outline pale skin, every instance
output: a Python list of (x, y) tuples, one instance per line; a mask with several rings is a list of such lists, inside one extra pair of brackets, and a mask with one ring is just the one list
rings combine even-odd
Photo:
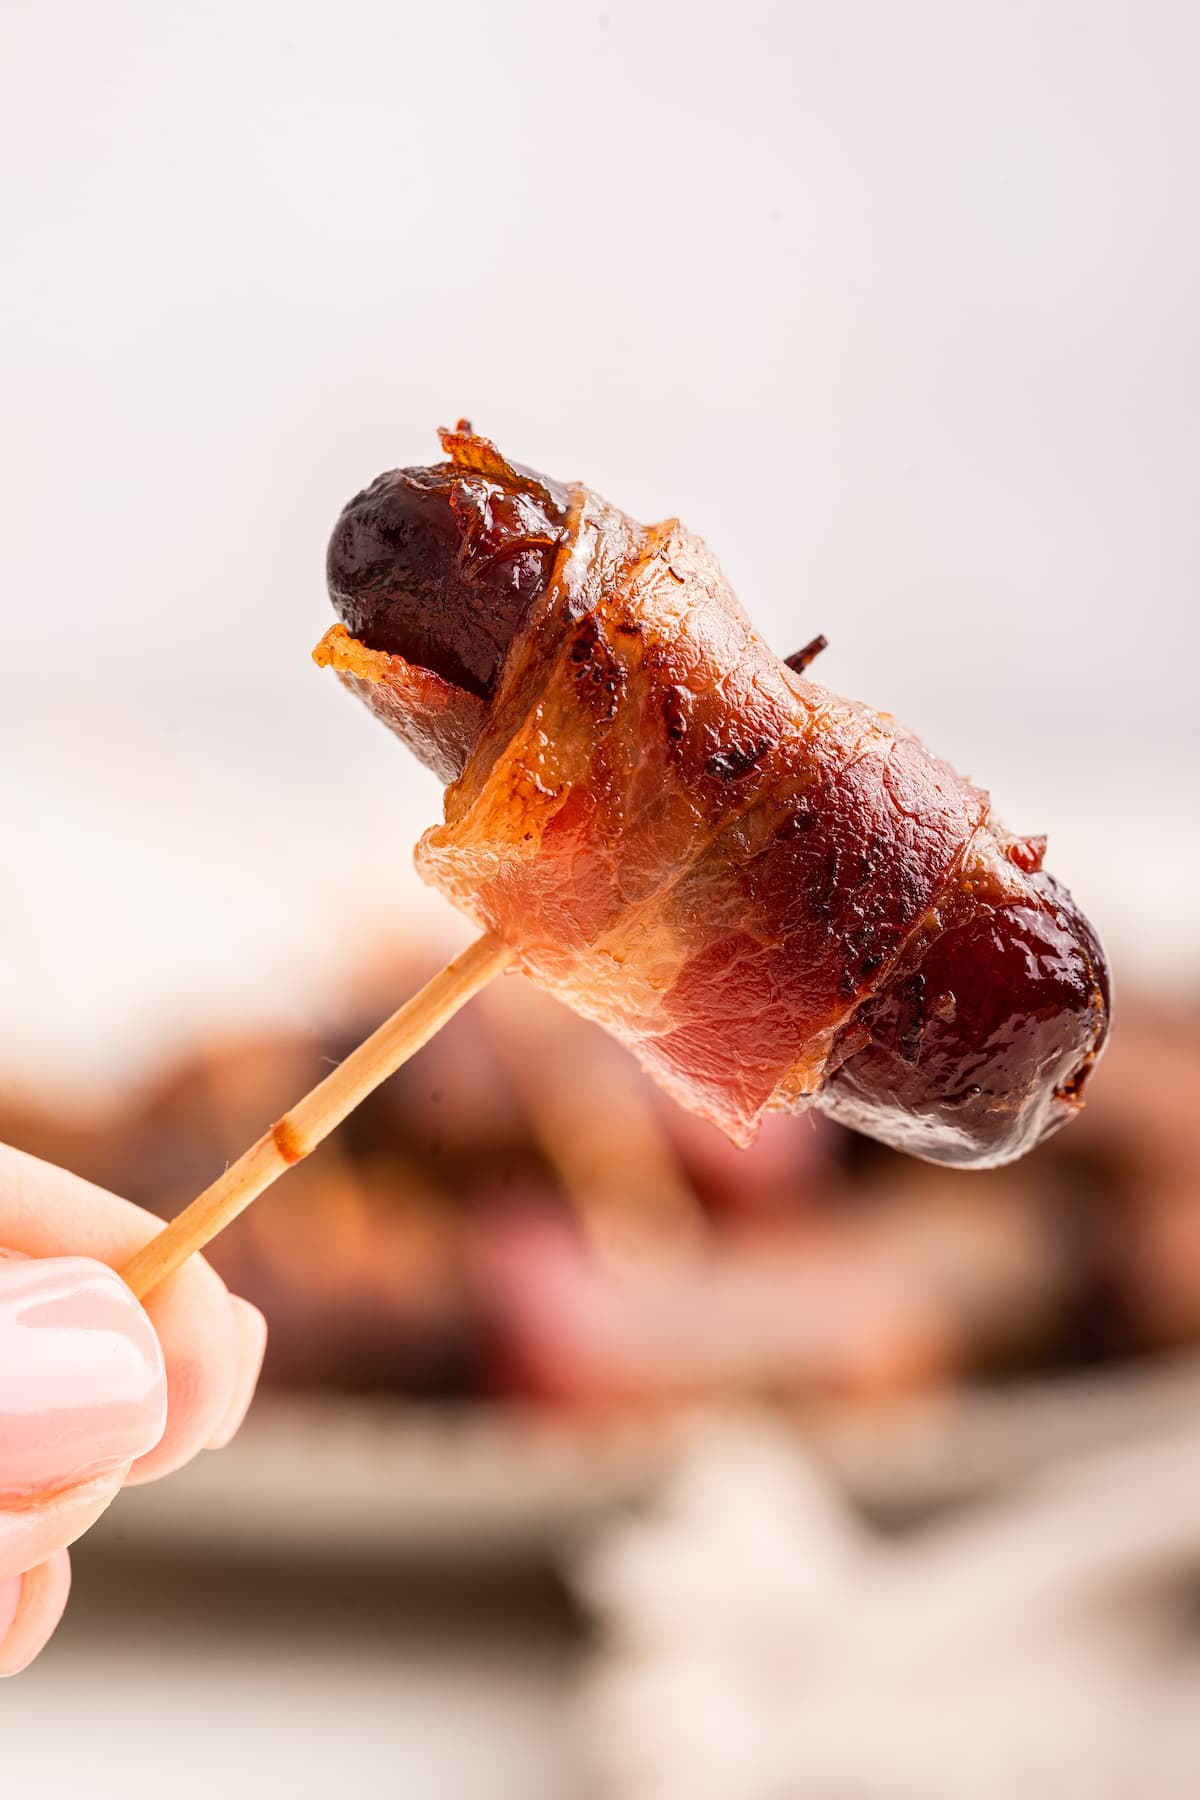
[[(193, 1256), (143, 1302), (162, 1348), (167, 1378), (167, 1425), (157, 1445), (136, 1460), (93, 1478), (0, 1504), (0, 1676), (19, 1672), (42, 1650), (61, 1617), (69, 1587), (68, 1546), (93, 1525), (125, 1483), (142, 1483), (173, 1472), (203, 1448), (220, 1448), (234, 1435), (252, 1398), (265, 1346), (266, 1325), (257, 1309), (233, 1295), (201, 1256)], [(89, 1257), (119, 1270), (162, 1226), (145, 1211), (62, 1170), (0, 1145), (0, 1251), (30, 1258)]]

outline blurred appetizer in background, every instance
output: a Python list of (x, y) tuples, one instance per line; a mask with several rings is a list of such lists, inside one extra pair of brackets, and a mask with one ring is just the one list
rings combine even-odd
[[(1111, 1365), (1200, 1341), (1200, 1190), (1194, 1176), (1194, 1096), (1200, 1077), (1200, 1033), (1194, 1001), (1167, 1007), (1129, 995), (1120, 1032), (1096, 1075), (1097, 1099), (1076, 1125), (1013, 1166), (981, 1174), (922, 1164), (849, 1131), (819, 1112), (769, 1117), (749, 1150), (667, 1101), (610, 1039), (523, 982), (502, 982), (368, 1100), (340, 1131), (215, 1242), (210, 1254), (226, 1280), (270, 1315), (267, 1386), (401, 1394), (429, 1400), (518, 1399), (586, 1415), (748, 1394), (794, 1402), (871, 1401), (1057, 1369)], [(303, 1085), (344, 1055), (376, 1015), (379, 977), (404, 992), (434, 965), (399, 961), (381, 945), (345, 1000), (341, 1027), (323, 1036), (275, 1031), (207, 1042), (91, 1116), (76, 1105), (0, 1104), (0, 1136), (170, 1216)]]

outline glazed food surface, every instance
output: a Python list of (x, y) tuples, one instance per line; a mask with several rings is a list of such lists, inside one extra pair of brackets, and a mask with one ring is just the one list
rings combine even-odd
[(441, 773), (452, 777), (445, 824), (426, 835), (418, 858), (425, 877), (515, 945), (528, 972), (624, 1038), (668, 1090), (745, 1142), (766, 1108), (817, 1103), (856, 1127), (933, 1160), (983, 1164), (1014, 1157), (1072, 1114), (1108, 1024), (1107, 972), (1097, 939), (1066, 893), (1040, 871), (1041, 843), (1012, 837), (992, 818), (988, 799), (888, 718), (832, 695), (778, 660), (753, 630), (704, 544), (675, 523), (643, 528), (582, 487), (571, 489), (519, 468), (464, 429), (445, 435), (448, 463), (382, 476), (346, 508), (330, 546), (330, 594), (352, 638), (326, 654), (359, 694)]
[(400, 656), (481, 697), (490, 697), (513, 636), (547, 583), (567, 518), (568, 498), (562, 486), (507, 464), (482, 462), (474, 468), (451, 462), (384, 473), (346, 505), (327, 550), (327, 578), (331, 598), (348, 631), (366, 646)]

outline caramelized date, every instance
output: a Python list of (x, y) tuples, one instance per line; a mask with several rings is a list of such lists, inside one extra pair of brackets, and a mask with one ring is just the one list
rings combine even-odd
[(1092, 929), (1067, 892), (1048, 875), (1032, 873), (1014, 890), (1010, 881), (990, 883), (984, 871), (953, 921), (932, 940), (916, 967), (903, 968), (852, 1019), (846, 1035), (869, 1040), (839, 1067), (822, 1093), (822, 1109), (843, 1122), (908, 1152), (943, 1162), (983, 1165), (1021, 1155), (1078, 1109), (1086, 1080), (1107, 1033), (1110, 1000), (1107, 961)]
[(333, 605), (353, 637), (370, 648), (395, 654), (484, 699), (491, 698), (508, 645), (549, 579), (568, 513), (566, 489), (494, 455), (473, 469), (450, 463), (385, 472), (347, 504), (336, 524), (328, 550), (327, 579)]

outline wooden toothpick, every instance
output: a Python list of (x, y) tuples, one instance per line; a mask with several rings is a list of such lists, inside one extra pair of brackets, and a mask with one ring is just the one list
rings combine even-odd
[(451, 1017), (511, 961), (513, 952), (496, 936), (486, 932), (435, 976), (302, 1099), (121, 1269), (122, 1277), (138, 1298), (143, 1298), (209, 1242), (287, 1169), (308, 1155), (377, 1086), (431, 1039)]

